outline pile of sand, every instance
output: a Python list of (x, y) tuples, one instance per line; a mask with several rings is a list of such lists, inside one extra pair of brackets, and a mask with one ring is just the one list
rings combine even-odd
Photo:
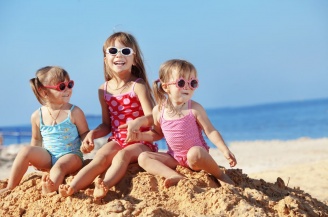
[[(163, 178), (145, 172), (136, 164), (131, 164), (124, 178), (108, 192), (107, 196), (102, 201), (94, 202), (91, 193), (95, 186), (91, 185), (86, 189), (70, 197), (64, 198), (55, 192), (47, 195), (41, 195), (41, 172), (34, 172), (26, 175), (19, 186), (10, 192), (7, 192), (0, 196), (0, 216), (126, 216), (250, 216), (328, 216), (328, 203), (319, 201), (298, 188), (290, 188), (278, 177), (276, 183), (269, 183), (261, 179), (251, 179), (239, 169), (229, 169), (225, 171), (235, 182), (237, 187), (229, 186), (222, 186), (212, 177), (204, 172), (194, 172), (181, 166), (176, 169), (188, 178), (179, 182), (177, 186), (169, 188), (163, 187)], [(3, 180), (0, 184), (0, 190), (6, 186), (7, 181)], [(65, 179), (68, 184), (74, 178), (70, 176)]]

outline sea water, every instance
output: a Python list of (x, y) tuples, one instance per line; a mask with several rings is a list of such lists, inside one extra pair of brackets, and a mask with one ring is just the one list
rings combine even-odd
[[(289, 140), (303, 137), (316, 138), (328, 137), (328, 99), (320, 99), (316, 100), (298, 101), (259, 105), (243, 107), (220, 108), (214, 109), (206, 109), (209, 118), (213, 125), (221, 134), (227, 144), (233, 141), (269, 140)], [(28, 124), (24, 126), (6, 127), (0, 127), (0, 133), (2, 133), (4, 138), (4, 145), (30, 142), (31, 128)], [(90, 129), (97, 127), (101, 121), (101, 115), (86, 115)], [(159, 148), (166, 148), (164, 139), (158, 142)], [(210, 142), (205, 135), (205, 138), (210, 146), (215, 147)]]

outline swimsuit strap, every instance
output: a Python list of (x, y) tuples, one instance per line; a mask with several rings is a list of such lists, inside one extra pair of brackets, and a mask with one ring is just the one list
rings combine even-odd
[(38, 119), (40, 119), (40, 123), (44, 124), (43, 123), (42, 114), (41, 106), (39, 109), (39, 114), (40, 118)]
[(134, 91), (134, 87), (137, 82), (138, 81), (143, 79), (141, 78), (137, 78), (134, 82), (132, 88), (133, 92)]
[(69, 119), (71, 117), (71, 113), (75, 106), (76, 105), (72, 105), (68, 114)]
[(189, 100), (188, 103), (188, 109), (190, 114), (192, 114), (191, 105), (191, 100)]

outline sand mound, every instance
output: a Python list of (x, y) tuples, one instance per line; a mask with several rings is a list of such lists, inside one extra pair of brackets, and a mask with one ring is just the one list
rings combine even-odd
[[(136, 164), (131, 164), (124, 178), (114, 187), (108, 193), (102, 201), (94, 202), (90, 194), (94, 188), (93, 184), (71, 197), (64, 198), (56, 193), (41, 195), (41, 173), (37, 172), (31, 173), (25, 176), (20, 185), (10, 192), (7, 192), (0, 196), (0, 216), (126, 216), (328, 216), (328, 203), (319, 201), (298, 188), (289, 188), (279, 177), (275, 183), (268, 183), (261, 179), (251, 179), (239, 169), (230, 169), (225, 172), (237, 183), (237, 187), (227, 186), (222, 186), (212, 177), (204, 172), (194, 172), (181, 166), (176, 169), (188, 178), (181, 181), (177, 185), (167, 189), (163, 185), (163, 179), (145, 172)], [(0, 181), (0, 189), (6, 187), (7, 181)], [(74, 178), (70, 176), (65, 179), (68, 184)]]

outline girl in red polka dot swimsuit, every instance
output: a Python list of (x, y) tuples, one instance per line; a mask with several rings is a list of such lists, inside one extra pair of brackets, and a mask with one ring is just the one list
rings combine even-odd
[[(154, 102), (143, 62), (143, 58), (136, 39), (130, 34), (122, 32), (117, 32), (110, 36), (103, 45), (104, 61), (104, 73), (106, 82), (101, 85), (98, 90), (100, 104), (102, 111), (102, 123), (95, 129), (90, 131), (85, 138), (81, 146), (82, 153), (88, 153), (94, 149), (94, 139), (103, 137), (111, 133), (107, 143), (102, 146), (97, 152), (93, 160), (80, 170), (69, 185), (61, 185), (59, 191), (60, 194), (65, 197), (71, 195), (88, 186), (94, 181), (96, 186), (93, 193), (94, 199), (100, 199), (106, 196), (108, 190), (120, 181), (125, 174), (129, 164), (137, 162), (139, 154), (145, 151), (153, 152), (157, 151), (157, 145), (150, 142), (141, 141), (125, 142), (128, 128), (119, 128), (119, 126), (144, 115), (151, 115)], [(149, 130), (149, 127), (141, 129), (141, 131)]]

